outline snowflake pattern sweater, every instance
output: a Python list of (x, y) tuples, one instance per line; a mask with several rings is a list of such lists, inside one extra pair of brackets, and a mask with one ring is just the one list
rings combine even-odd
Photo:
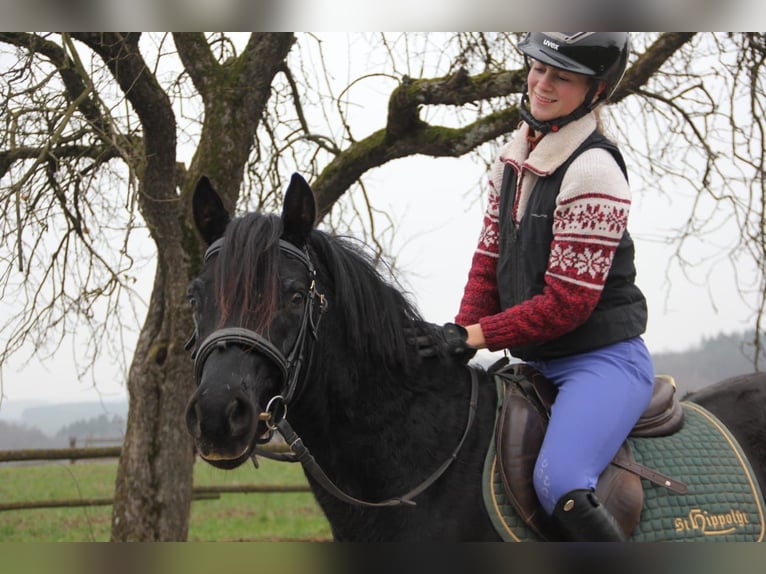
[[(480, 323), (489, 351), (553, 340), (575, 329), (586, 321), (597, 305), (617, 248), (626, 229), (631, 199), (630, 189), (619, 166), (607, 150), (590, 149), (575, 159), (564, 176), (554, 212), (553, 237), (542, 293), (505, 310), (501, 309), (497, 286), (496, 272), (499, 254), (499, 217), (513, 217), (516, 224), (525, 217), (527, 205), (537, 179), (552, 174), (596, 128), (595, 115), (589, 114), (556, 132), (545, 135), (530, 153), (528, 125), (524, 124), (513, 135), (511, 141), (502, 148), (490, 172), (488, 201), (478, 245), (473, 258), (456, 322), (462, 325)], [(505, 164), (511, 164), (517, 172), (516, 201), (510, 214), (499, 214), (500, 192)]]

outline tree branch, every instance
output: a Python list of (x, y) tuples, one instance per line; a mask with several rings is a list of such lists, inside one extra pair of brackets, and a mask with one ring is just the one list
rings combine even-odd
[(696, 33), (679, 32), (674, 34), (669, 32), (661, 35), (637, 60), (626, 72), (620, 84), (610, 99), (613, 102), (617, 102), (629, 95), (637, 92), (641, 86), (645, 85), (650, 78), (655, 75), (668, 59), (674, 56), (682, 46), (692, 40)]
[(241, 54), (218, 67), (209, 79), (208, 94), (203, 94), (205, 107), (205, 121), (197, 150), (190, 166), (189, 174), (195, 181), (203, 173), (212, 178), (228, 209), (233, 208), (240, 192), (243, 172), (251, 152), (266, 103), (270, 99), (273, 79), (283, 68), (285, 59), (295, 40), (294, 34), (286, 33), (253, 33)]
[(92, 159), (100, 164), (115, 158), (122, 157), (118, 150), (112, 146), (105, 145), (65, 144), (46, 149), (38, 147), (25, 146), (10, 150), (0, 150), (0, 179), (4, 176), (12, 164), (18, 161), (50, 157), (58, 160), (87, 158)]
[(459, 157), (483, 144), (511, 131), (517, 126), (520, 119), (517, 107), (511, 107), (485, 116), (462, 128), (449, 128), (441, 126), (431, 126), (422, 121), (419, 129), (409, 134), (404, 134), (397, 139), (389, 137), (387, 130), (381, 130), (358, 142), (352, 144), (326, 166), (312, 186), (317, 200), (319, 218), (324, 217), (345, 191), (367, 171), (380, 166), (394, 159), (419, 154), (429, 155), (435, 157)]
[(521, 70), (486, 73), (470, 77), (462, 68), (455, 73), (444, 78), (415, 80), (405, 77), (390, 97), (388, 110), (387, 137), (394, 139), (405, 133), (417, 128), (419, 123), (419, 107), (426, 105), (442, 105), (461, 106), (465, 104), (509, 95), (520, 91), (526, 76), (525, 72)]
[(173, 38), (180, 58), (185, 70), (189, 73), (191, 79), (204, 101), (210, 96), (210, 88), (216, 78), (220, 65), (213, 55), (203, 33), (174, 33)]
[(291, 70), (286, 63), (282, 68), (282, 73), (284, 74), (290, 88), (293, 106), (298, 120), (300, 124), (304, 139), (315, 143), (317, 146), (333, 155), (337, 155), (342, 152), (333, 141), (326, 137), (312, 133), (307, 122), (300, 96), (300, 91)]
[(160, 236), (178, 231), (165, 224), (170, 214), (169, 208), (177, 205), (178, 196), (176, 192), (175, 172), (176, 162), (176, 122), (170, 99), (148, 68), (138, 48), (139, 33), (79, 33), (72, 35), (87, 45), (102, 58), (139, 117), (143, 131), (145, 162), (141, 175), (142, 190), (139, 197), (142, 212), (157, 240)]
[(107, 142), (111, 138), (111, 123), (102, 115), (97, 99), (92, 92), (92, 86), (89, 78), (82, 76), (83, 70), (69, 57), (61, 46), (35, 34), (8, 32), (0, 32), (0, 41), (40, 54), (49, 60), (56, 68), (63, 82), (67, 99), (70, 103), (79, 100), (77, 108), (87, 121), (93, 125)]

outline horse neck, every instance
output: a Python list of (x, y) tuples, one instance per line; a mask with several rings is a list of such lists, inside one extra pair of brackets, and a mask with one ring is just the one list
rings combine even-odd
[[(307, 387), (294, 411), (293, 425), (321, 464), (338, 467), (334, 472), (350, 472), (349, 482), (389, 482), (405, 468), (415, 469), (421, 466), (432, 469), (444, 460), (458, 439), (467, 414), (469, 390), (466, 371), (453, 365), (425, 364), (410, 373), (402, 366), (377, 364), (362, 357), (346, 356), (331, 345), (323, 345), (319, 339)], [(405, 483), (411, 483), (411, 477), (406, 477)]]

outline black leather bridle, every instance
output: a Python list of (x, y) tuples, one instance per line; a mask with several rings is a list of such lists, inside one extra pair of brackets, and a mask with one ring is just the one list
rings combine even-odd
[[(205, 361), (217, 349), (233, 344), (263, 355), (276, 365), (283, 381), (282, 390), (269, 401), (265, 411), (258, 417), (268, 425), (268, 438), (258, 442), (267, 442), (275, 430), (279, 431), (293, 454), (291, 461), (300, 463), (324, 489), (337, 498), (351, 504), (369, 507), (415, 506), (414, 498), (428, 488), (445, 473), (457, 457), (472, 427), (477, 409), (478, 395), (478, 375), (474, 369), (469, 369), (471, 380), (471, 392), (468, 415), (463, 433), (454, 451), (429, 477), (404, 495), (377, 502), (370, 502), (358, 499), (340, 490), (324, 472), (287, 420), (287, 405), (297, 399), (303, 388), (299, 383), (300, 372), (306, 358), (308, 343), (307, 336), (311, 335), (312, 341), (316, 340), (319, 322), (327, 306), (327, 302), (323, 294), (319, 293), (316, 286), (316, 271), (307, 252), (280, 238), (279, 249), (282, 254), (301, 261), (311, 277), (300, 328), (292, 348), (286, 356), (270, 341), (255, 331), (238, 327), (221, 328), (210, 334), (193, 354), (196, 384), (200, 384)], [(205, 253), (204, 263), (219, 252), (223, 245), (223, 237), (211, 244)], [(184, 346), (190, 351), (196, 341), (197, 331)], [(313, 343), (308, 354), (313, 350)]]
[[(262, 335), (252, 330), (240, 327), (225, 327), (212, 332), (201, 344), (194, 354), (195, 383), (199, 386), (205, 362), (215, 350), (231, 345), (237, 345), (249, 351), (261, 354), (271, 361), (279, 370), (282, 383), (280, 392), (268, 401), (266, 411), (260, 416), (272, 433), (275, 428), (275, 424), (286, 415), (287, 405), (296, 399), (302, 388), (299, 384), (299, 377), (307, 356), (313, 349), (313, 344), (309, 345), (308, 335), (312, 342), (316, 339), (319, 322), (326, 308), (326, 300), (323, 294), (318, 292), (316, 284), (316, 271), (306, 251), (302, 250), (285, 240), (280, 239), (279, 244), (280, 253), (297, 260), (304, 265), (309, 275), (309, 286), (299, 329), (291, 350), (286, 356), (270, 341)], [(205, 263), (222, 249), (224, 240), (220, 238), (209, 246), (204, 256)], [(196, 332), (187, 346), (193, 345), (196, 340)]]

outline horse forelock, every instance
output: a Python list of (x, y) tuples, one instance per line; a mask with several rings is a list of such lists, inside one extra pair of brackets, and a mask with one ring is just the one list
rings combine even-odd
[(278, 282), (279, 240), (281, 233), (281, 220), (275, 216), (251, 213), (233, 220), (227, 227), (222, 248), (217, 260), (216, 285), (216, 294), (220, 315), (221, 327), (230, 321), (236, 321), (236, 325), (266, 334), (276, 312), (278, 297)]

